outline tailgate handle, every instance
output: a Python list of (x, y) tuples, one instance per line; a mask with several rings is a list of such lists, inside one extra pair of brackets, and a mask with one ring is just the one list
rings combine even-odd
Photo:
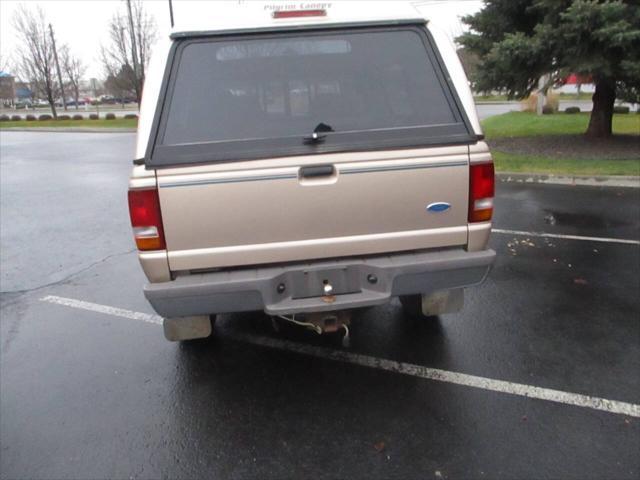
[(335, 170), (333, 165), (319, 165), (315, 166), (311, 166), (300, 168), (300, 178), (315, 178), (328, 176), (332, 176)]

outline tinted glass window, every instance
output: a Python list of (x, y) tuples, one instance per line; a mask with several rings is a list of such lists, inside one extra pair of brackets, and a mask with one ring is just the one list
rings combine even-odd
[(358, 31), (329, 34), (305, 34), (251, 39), (194, 41), (185, 45), (180, 55), (163, 134), (160, 138), (160, 145), (177, 145), (291, 138), (301, 139), (311, 134), (320, 123), (330, 126), (336, 133), (371, 131), (388, 131), (411, 127), (461, 124), (437, 76), (433, 59), (428, 53), (422, 35), (412, 29), (400, 30)]

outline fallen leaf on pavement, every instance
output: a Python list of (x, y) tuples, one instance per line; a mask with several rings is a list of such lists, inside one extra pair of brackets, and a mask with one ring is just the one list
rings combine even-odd
[(386, 446), (384, 442), (381, 441), (376, 443), (373, 446), (375, 450), (379, 453), (383, 451), (384, 450)]

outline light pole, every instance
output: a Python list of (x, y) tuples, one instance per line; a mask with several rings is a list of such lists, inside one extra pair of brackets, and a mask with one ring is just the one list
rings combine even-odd
[(52, 25), (50, 22), (49, 26), (49, 30), (53, 48), (54, 58), (56, 66), (58, 79), (60, 86), (61, 93), (63, 106), (65, 111), (67, 111), (66, 99), (65, 96), (64, 89), (57, 51), (55, 41), (54, 33), (53, 32)]

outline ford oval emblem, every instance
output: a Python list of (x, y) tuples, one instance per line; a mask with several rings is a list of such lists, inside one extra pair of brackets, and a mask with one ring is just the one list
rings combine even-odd
[(440, 213), (446, 211), (451, 208), (451, 204), (444, 202), (436, 202), (428, 205), (426, 208), (429, 212), (438, 213)]

